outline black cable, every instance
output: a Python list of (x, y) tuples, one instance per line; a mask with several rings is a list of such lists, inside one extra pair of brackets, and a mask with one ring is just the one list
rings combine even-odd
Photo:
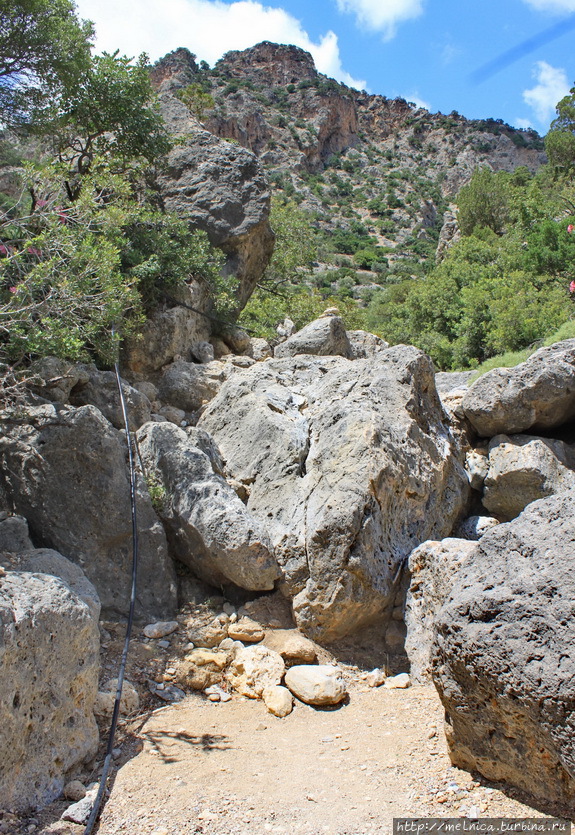
[(124, 645), (120, 666), (115, 700), (106, 753), (97, 796), (83, 835), (90, 835), (97, 820), (105, 791), (108, 774), (111, 762), (120, 707), (122, 691), (133, 622), (136, 598), (138, 559), (138, 535), (136, 505), (136, 474), (126, 405), (122, 388), (118, 362), (114, 362), (114, 368), (125, 429), (128, 452), (130, 479), (130, 497), (131, 507), (133, 552), (132, 557), (132, 579), (130, 605)]

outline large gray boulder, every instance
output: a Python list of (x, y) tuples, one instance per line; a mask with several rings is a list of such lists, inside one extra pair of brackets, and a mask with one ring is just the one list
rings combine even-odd
[(406, 598), (404, 618), (407, 630), (405, 650), (410, 662), (410, 677), (415, 682), (426, 682), (431, 678), (430, 655), (434, 637), (434, 621), (436, 615), (454, 587), (457, 572), (474, 551), (476, 542), (451, 537), (438, 541), (427, 541), (418, 546), (410, 555), (408, 563), (410, 583)]
[(575, 497), (563, 494), (531, 503), (519, 517), (490, 531), (478, 543), (472, 557), (461, 567), (453, 593), (436, 618), (436, 635), (433, 653), (433, 678), (447, 713), (446, 731), (451, 759), (456, 766), (481, 773), (490, 780), (503, 781), (524, 791), (548, 809), (572, 817), (575, 810), (575, 608)]
[(240, 282), (237, 290), (238, 308), (243, 308), (261, 277), (272, 255), (275, 237), (269, 224), (270, 198), (269, 184), (255, 154), (237, 144), (221, 140), (202, 128), (181, 101), (167, 91), (160, 94), (160, 106), (168, 127), (180, 140), (168, 155), (167, 163), (158, 179), (159, 188), (166, 208), (189, 221), (193, 228), (205, 231), (211, 243), (222, 249), (226, 256), (225, 273), (234, 275)]
[(513, 368), (497, 368), (480, 377), (470, 388), (463, 399), (462, 405), (465, 415), (480, 436), (491, 437), (501, 433), (508, 434), (551, 429), (575, 419), (575, 339), (570, 339), (536, 351), (523, 363)]
[(173, 424), (161, 423), (148, 423), (138, 432), (138, 443), (146, 468), (158, 478), (167, 495), (161, 513), (169, 532), (174, 553), (204, 581), (216, 586), (231, 583), (250, 590), (271, 590), (281, 573), (273, 553), (273, 548), (265, 528), (250, 512), (223, 478), (215, 472), (209, 456), (194, 443), (194, 439)]
[(158, 395), (161, 400), (186, 412), (196, 411), (215, 396), (221, 384), (223, 377), (222, 364), (218, 362), (201, 365), (179, 360), (166, 367), (158, 381)]
[(403, 345), (379, 353), (376, 359), (348, 361), (342, 357), (274, 359), (233, 375), (223, 386), (216, 398), (209, 404), (198, 425), (213, 434), (226, 461), (229, 474), (249, 490), (248, 510), (266, 526), (285, 574), (284, 592), (291, 597), (298, 626), (312, 637), (327, 640), (353, 632), (363, 625), (383, 618), (391, 611), (400, 564), (420, 541), (447, 536), (467, 501), (468, 481), (459, 462), (449, 427), (435, 390), (431, 362), (421, 351)]
[(2, 512), (0, 515), (0, 562), (3, 553), (18, 554), (22, 552), (32, 550), (34, 546), (29, 536), (29, 531), (27, 521), (23, 517)]
[(92, 712), (97, 692), (99, 661), (99, 626), (86, 604), (59, 579), (47, 575), (8, 571), (0, 580), (0, 751), (0, 803), (3, 809), (26, 812), (43, 807), (61, 794), (69, 771), (95, 755), (98, 747), (98, 729)]
[(33, 549), (20, 555), (20, 561), (19, 570), (32, 573), (49, 575), (59, 578), (70, 590), (74, 594), (85, 603), (96, 622), (100, 619), (101, 606), (98, 594), (94, 586), (88, 579), (80, 566), (51, 549)]
[[(111, 616), (127, 614), (130, 597), (132, 550), (132, 533), (129, 478), (127, 469), (125, 444), (121, 436), (94, 406), (56, 408), (48, 405), (31, 409), (19, 417), (4, 421), (4, 431), (0, 438), (0, 481), (15, 512), (27, 518), (34, 542), (54, 549), (81, 566), (98, 591), (104, 612)], [(174, 614), (177, 605), (175, 575), (162, 526), (153, 509), (144, 481), (140, 477), (137, 488), (137, 503), (140, 559), (137, 610), (138, 617), (164, 619)]]
[(327, 355), (339, 355), (352, 359), (353, 353), (342, 319), (337, 316), (326, 316), (313, 321), (291, 336), (285, 342), (278, 344), (274, 350), (274, 356), (278, 358), (292, 357), (303, 354), (326, 356)]
[(483, 505), (505, 522), (517, 517), (527, 505), (535, 500), (561, 492), (575, 490), (575, 451), (562, 441), (525, 435), (498, 435), (489, 443), (489, 468), (484, 483)]
[[(70, 393), (70, 403), (77, 407), (87, 405), (95, 405), (116, 429), (124, 429), (124, 420), (115, 372), (109, 371), (100, 371), (93, 367), (86, 366), (88, 380), (79, 382)], [(150, 402), (146, 396), (122, 379), (122, 390), (130, 429), (133, 431), (146, 422), (150, 420), (151, 414)]]

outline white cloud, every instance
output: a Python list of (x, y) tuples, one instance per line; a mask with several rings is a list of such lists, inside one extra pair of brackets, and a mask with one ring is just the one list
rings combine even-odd
[(299, 46), (311, 53), (319, 71), (360, 90), (365, 87), (365, 81), (353, 78), (342, 66), (337, 35), (330, 30), (316, 42), (312, 41), (300, 22), (281, 8), (271, 8), (253, 0), (240, 0), (228, 4), (219, 0), (163, 0), (160, 8), (157, 0), (76, 0), (78, 16), (95, 21), (97, 37), (96, 46), (99, 51), (114, 51), (118, 48), (122, 54), (137, 55), (145, 51), (153, 61), (179, 47), (187, 47), (200, 59), (212, 64), (228, 51), (245, 49), (263, 40)]
[(556, 68), (544, 61), (537, 61), (533, 71), (533, 76), (538, 82), (534, 87), (523, 92), (523, 99), (533, 110), (536, 118), (540, 125), (547, 128), (555, 113), (556, 104), (568, 93), (570, 88), (565, 71), (560, 68)]
[(407, 101), (413, 103), (419, 108), (423, 108), (431, 112), (431, 105), (420, 97), (417, 92), (415, 92), (410, 94), (403, 96)]
[(423, 0), (337, 0), (337, 4), (340, 11), (354, 13), (359, 24), (371, 30), (383, 32), (385, 38), (390, 39), (395, 35), (397, 24), (409, 19), (417, 17), (423, 12)]
[(517, 128), (525, 129), (526, 130), (534, 128), (532, 121), (528, 119), (520, 118), (516, 118), (513, 124)]
[(532, 7), (539, 10), (555, 12), (571, 12), (575, 11), (575, 0), (525, 0), (526, 3)]

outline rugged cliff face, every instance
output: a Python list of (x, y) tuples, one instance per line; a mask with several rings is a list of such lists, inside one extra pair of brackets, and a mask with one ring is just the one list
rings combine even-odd
[[(421, 257), (413, 245), (423, 240), (434, 250), (449, 203), (477, 165), (485, 164), (496, 170), (511, 171), (522, 165), (534, 172), (545, 160), (542, 141), (534, 131), (517, 130), (496, 120), (470, 121), (456, 113), (435, 115), (406, 101), (353, 90), (317, 72), (311, 56), (300, 48), (263, 42), (247, 50), (227, 53), (211, 70), (204, 62), (199, 67), (190, 52), (182, 48), (162, 59), (153, 70), (153, 79), (162, 95), (180, 96), (186, 88), (194, 92), (187, 106), (201, 118), (206, 131), (240, 145), (256, 154), (268, 175), (271, 185), (314, 214), (320, 229), (349, 229), (360, 221), (380, 245), (395, 250), (391, 257)], [(198, 91), (211, 97), (198, 102)]]

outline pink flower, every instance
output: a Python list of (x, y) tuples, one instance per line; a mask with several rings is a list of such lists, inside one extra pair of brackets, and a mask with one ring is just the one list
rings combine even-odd
[(16, 286), (11, 286), (9, 289), (10, 293), (14, 294), (17, 293), (18, 289)]
[(34, 247), (27, 247), (27, 248), (26, 252), (37, 257), (41, 257), (42, 253), (38, 248)]
[(570, 293), (575, 293), (575, 280), (573, 281), (571, 281), (569, 288)]
[(571, 233), (575, 231), (575, 225), (571, 224), (569, 224), (567, 228), (568, 233)]

